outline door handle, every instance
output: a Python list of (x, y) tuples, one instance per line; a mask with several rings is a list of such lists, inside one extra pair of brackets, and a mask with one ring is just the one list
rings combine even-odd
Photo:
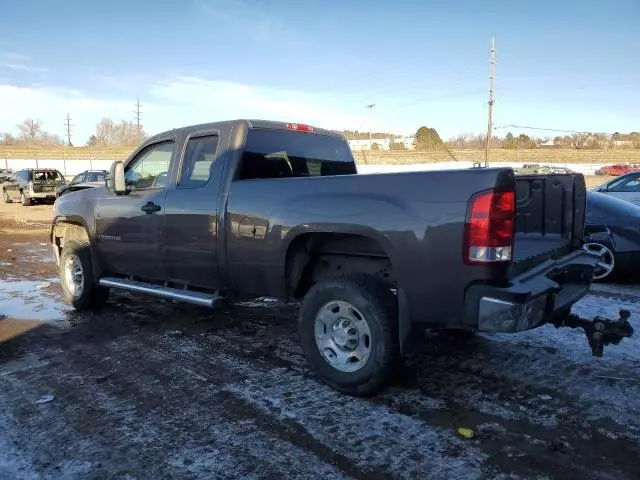
[(161, 206), (152, 202), (147, 203), (141, 207), (141, 210), (149, 214), (156, 212), (161, 210)]

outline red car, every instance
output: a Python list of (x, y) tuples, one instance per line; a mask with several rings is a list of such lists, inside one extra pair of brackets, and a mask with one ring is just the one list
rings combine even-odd
[(601, 173), (605, 175), (613, 176), (617, 176), (625, 174), (633, 171), (640, 170), (640, 166), (636, 164), (616, 164), (614, 165), (606, 166), (600, 169)]

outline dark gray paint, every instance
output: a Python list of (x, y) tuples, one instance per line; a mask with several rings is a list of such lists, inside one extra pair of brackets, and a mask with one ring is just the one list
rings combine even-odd
[[(391, 260), (403, 301), (412, 320), (460, 326), (464, 319), (466, 290), (471, 285), (481, 283), (506, 286), (510, 274), (508, 266), (487, 267), (467, 266), (462, 263), (463, 228), (469, 199), (475, 193), (487, 189), (512, 185), (516, 181), (511, 168), (501, 168), (324, 177), (234, 181), (248, 128), (284, 128), (284, 123), (240, 120), (193, 126), (163, 133), (150, 139), (138, 148), (125, 164), (129, 163), (147, 146), (172, 138), (176, 144), (169, 172), (167, 188), (134, 192), (126, 196), (112, 196), (103, 188), (86, 190), (62, 197), (57, 201), (54, 222), (64, 219), (85, 225), (91, 238), (96, 262), (103, 274), (124, 274), (152, 280), (164, 280), (211, 290), (222, 289), (233, 298), (255, 295), (286, 297), (285, 266), (288, 248), (297, 236), (322, 232), (356, 234), (371, 238), (381, 245)], [(185, 142), (190, 135), (213, 132), (220, 135), (217, 157), (211, 180), (205, 187), (190, 189), (175, 188)], [(583, 179), (577, 203), (565, 202), (561, 204), (563, 224), (559, 227), (548, 226), (544, 231), (523, 230), (529, 239), (555, 234), (564, 239), (564, 246), (580, 244), (584, 218), (580, 216), (580, 192), (584, 193)], [(573, 199), (577, 176), (562, 176), (558, 192)], [(161, 206), (161, 212), (148, 214), (139, 208), (149, 201)], [(333, 132), (316, 129), (314, 135), (343, 136)], [(535, 258), (535, 265), (548, 259), (554, 252)], [(524, 184), (534, 181), (523, 176), (517, 181)], [(524, 205), (536, 195), (518, 201)]]

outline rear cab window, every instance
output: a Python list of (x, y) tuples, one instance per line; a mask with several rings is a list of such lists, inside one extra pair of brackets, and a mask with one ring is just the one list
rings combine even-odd
[(343, 139), (321, 134), (299, 131), (280, 129), (272, 129), (252, 128), (248, 131), (240, 168), (236, 180), (308, 177), (357, 174), (356, 166), (347, 142)]

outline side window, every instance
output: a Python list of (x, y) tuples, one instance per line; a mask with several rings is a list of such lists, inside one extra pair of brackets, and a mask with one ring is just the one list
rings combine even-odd
[(195, 137), (188, 140), (182, 165), (180, 179), (178, 187), (200, 187), (206, 185), (210, 178), (215, 160), (218, 141), (218, 135), (208, 135), (210, 136)]
[(71, 180), (70, 184), (75, 184), (80, 183), (83, 181), (84, 173), (81, 174), (77, 175)]
[(170, 141), (152, 145), (143, 150), (127, 167), (125, 173), (125, 181), (126, 185), (129, 190), (135, 190), (153, 188), (164, 188), (166, 185), (167, 175), (174, 146), (174, 142)]
[(633, 175), (612, 183), (609, 187), (608, 190), (612, 192), (640, 192), (640, 175)]

